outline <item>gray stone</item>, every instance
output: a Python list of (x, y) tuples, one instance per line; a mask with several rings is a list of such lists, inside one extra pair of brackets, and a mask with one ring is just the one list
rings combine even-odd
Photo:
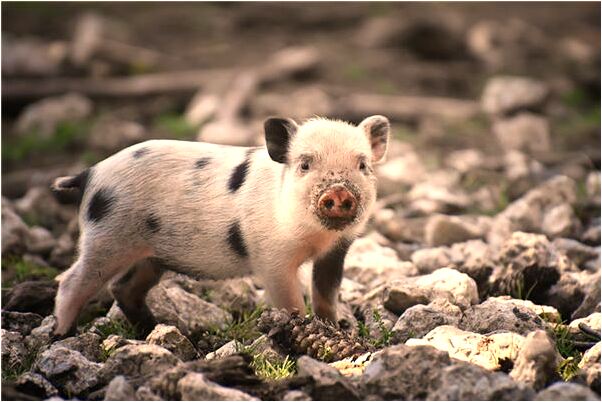
[(118, 375), (111, 380), (107, 386), (105, 392), (104, 400), (109, 401), (123, 401), (136, 400), (136, 394), (134, 388), (129, 383), (124, 376)]
[(28, 348), (33, 349), (39, 349), (41, 346), (49, 344), (54, 333), (54, 329), (56, 325), (56, 318), (53, 316), (46, 316), (42, 321), (40, 325), (32, 330), (30, 334), (25, 338), (25, 342)]
[(184, 290), (178, 286), (173, 284), (167, 288), (166, 281), (163, 282), (151, 289), (147, 297), (147, 302), (150, 309), (158, 322), (175, 326), (187, 337), (195, 336), (210, 328), (219, 327), (224, 327), (226, 323), (232, 320), (232, 316), (227, 312), (216, 306), (203, 300), (197, 296)]
[(396, 343), (402, 343), (411, 338), (421, 338), (429, 332), (439, 326), (444, 325), (459, 325), (462, 314), (460, 308), (445, 300), (438, 299), (426, 305), (419, 304), (408, 308), (399, 318), (392, 329), (394, 333), (393, 337)]
[(581, 303), (573, 313), (571, 319), (583, 318), (595, 312), (600, 312), (601, 287), (600, 278), (600, 273), (593, 276), (589, 289), (586, 289), (586, 293), (585, 297)]
[(142, 386), (137, 389), (135, 394), (136, 398), (136, 400), (143, 401), (159, 401), (163, 400), (161, 397), (156, 394), (147, 386)]
[(538, 392), (534, 399), (537, 401), (573, 401), (584, 400), (599, 401), (600, 397), (590, 390), (590, 389), (583, 385), (570, 382), (557, 382)]
[(524, 383), (538, 392), (548, 384), (558, 378), (557, 368), (561, 360), (561, 357), (556, 349), (556, 347), (545, 331), (540, 330), (529, 333), (523, 344), (510, 375), (515, 380)]
[(533, 311), (526, 307), (514, 305), (510, 303), (505, 303), (491, 298), (478, 305), (473, 306), (465, 310), (459, 328), (469, 331), (481, 334), (488, 334), (497, 331), (504, 331), (515, 332), (524, 335), (539, 329), (545, 329), (545, 322)]
[(87, 144), (90, 149), (97, 150), (103, 152), (113, 152), (142, 141), (146, 138), (145, 128), (141, 124), (134, 122), (125, 120), (117, 119), (113, 117), (103, 117), (95, 122), (87, 137)]
[(428, 275), (414, 277), (392, 282), (384, 288), (383, 297), (384, 306), (391, 311), (397, 314), (401, 314), (408, 308), (417, 304), (425, 304), (438, 298), (443, 298), (463, 309), (478, 302), (478, 294), (476, 284), (472, 278), (455, 270), (448, 268), (442, 268)]
[(569, 237), (574, 236), (581, 230), (581, 224), (572, 207), (569, 204), (565, 203), (550, 209), (544, 216), (541, 227), (544, 234), (551, 238), (562, 237)]
[(139, 345), (127, 345), (117, 349), (112, 353), (106, 361), (100, 375), (103, 379), (108, 380), (117, 375), (124, 375), (129, 382), (134, 386), (139, 385), (149, 378), (165, 371), (179, 363), (179, 359), (166, 349), (155, 345), (141, 344)]
[(196, 357), (197, 353), (194, 347), (188, 338), (187, 338), (175, 327), (162, 324), (158, 324), (146, 338), (146, 342), (152, 345), (157, 345), (167, 349), (183, 361), (187, 361)]
[(592, 204), (600, 205), (601, 193), (601, 173), (598, 171), (594, 171), (588, 173), (586, 180), (586, 192), (589, 199)]
[(102, 354), (102, 349), (101, 344), (102, 338), (97, 334), (86, 332), (73, 337), (68, 337), (53, 344), (52, 347), (64, 347), (79, 352), (87, 359), (94, 362), (100, 362)]
[(211, 381), (207, 380), (203, 374), (194, 372), (192, 372), (187, 374), (179, 380), (177, 386), (181, 394), (183, 400), (259, 400), (250, 395), (235, 389), (225, 387)]
[(1, 326), (4, 330), (17, 332), (26, 337), (32, 330), (40, 325), (42, 321), (42, 317), (37, 314), (2, 310), (1, 315), (2, 322)]
[(218, 359), (234, 355), (238, 353), (243, 346), (241, 343), (235, 340), (233, 340), (228, 342), (214, 351), (209, 353), (205, 357), (205, 359), (208, 360)]
[(28, 394), (37, 396), (42, 399), (58, 395), (58, 390), (43, 376), (39, 374), (31, 372), (26, 372), (18, 377), (15, 382), (15, 386), (17, 390)]
[(428, 386), (428, 396), (424, 399), (429, 400), (532, 400), (534, 392), (528, 387), (513, 381), (508, 375), (498, 372), (491, 372), (475, 365), (465, 364), (458, 364), (452, 366), (443, 368), (440, 373), (440, 377), (436, 383)]
[(11, 252), (18, 254), (22, 253), (26, 249), (25, 242), (29, 230), (27, 226), (20, 217), (14, 210), (9, 202), (2, 196), (1, 216), (2, 216), (1, 228), (2, 244), (2, 254)]
[(29, 229), (28, 234), (25, 240), (25, 245), (28, 251), (35, 254), (46, 254), (54, 248), (56, 241), (50, 232), (46, 229), (42, 227), (38, 226), (34, 226)]
[(573, 239), (565, 238), (556, 238), (553, 242), (554, 247), (560, 252), (564, 254), (576, 264), (580, 267), (584, 267), (586, 262), (600, 257), (600, 247), (592, 247)]
[(583, 355), (581, 360), (578, 365), (580, 370), (577, 376), (582, 381), (590, 387), (594, 391), (600, 394), (601, 386), (601, 347), (602, 343), (598, 342), (596, 345), (586, 351)]
[(359, 399), (359, 395), (350, 382), (346, 378), (341, 375), (337, 369), (325, 363), (313, 359), (308, 356), (302, 356), (297, 361), (297, 372), (299, 377), (310, 377), (312, 382), (311, 389), (311, 395), (314, 400), (354, 400)]
[(284, 401), (309, 401), (313, 400), (310, 395), (302, 391), (298, 390), (292, 390), (285, 393), (282, 399)]
[(79, 352), (63, 347), (57, 346), (44, 351), (37, 359), (35, 363), (35, 369), (47, 378), (64, 393), (75, 396), (84, 394), (99, 383), (99, 375), (102, 365), (88, 360)]
[(454, 243), (464, 242), (468, 240), (480, 238), (483, 234), (476, 225), (467, 220), (456, 216), (440, 215), (435, 215), (429, 219), (425, 229), (425, 240), (427, 245), (432, 246), (448, 246)]
[(65, 122), (81, 121), (89, 116), (92, 111), (93, 105), (89, 99), (74, 93), (67, 94), (43, 99), (30, 104), (26, 107), (19, 117), (16, 123), (16, 128), (19, 133), (29, 133), (33, 131), (43, 138), (49, 138), (55, 131), (60, 123)]
[(4, 369), (17, 369), (22, 365), (27, 354), (27, 351), (25, 347), (23, 337), (20, 333), (8, 331), (3, 328), (1, 330), (1, 355), (2, 365)]
[(548, 152), (551, 148), (550, 131), (549, 124), (545, 118), (529, 113), (521, 113), (515, 116), (499, 120), (495, 122), (492, 129), (497, 139), (503, 150), (508, 151), (521, 151), (529, 154), (541, 152)]
[(412, 347), (401, 344), (388, 347), (377, 353), (367, 367), (360, 380), (366, 394), (365, 399), (398, 400), (426, 399), (428, 387), (437, 388), (440, 384), (441, 371), (452, 364), (448, 354), (429, 346), (422, 346)]
[(493, 115), (501, 115), (520, 110), (531, 110), (542, 106), (548, 95), (549, 89), (543, 82), (529, 78), (523, 77), (501, 76), (497, 76), (488, 81), (483, 92), (481, 103), (483, 110), (487, 113)]

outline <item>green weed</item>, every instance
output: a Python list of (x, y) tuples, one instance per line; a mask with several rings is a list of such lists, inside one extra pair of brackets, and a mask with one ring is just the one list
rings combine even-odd
[(281, 380), (293, 376), (296, 371), (296, 362), (287, 355), (284, 359), (277, 359), (273, 357), (268, 357), (260, 353), (252, 355), (252, 361), (251, 366), (255, 372), (256, 375), (261, 378), (267, 380)]
[(564, 381), (569, 381), (576, 375), (579, 370), (578, 364), (581, 360), (583, 355), (576, 347), (568, 326), (558, 321), (553, 327), (552, 335), (558, 351), (563, 359), (557, 368), (557, 372)]
[(124, 338), (129, 339), (135, 339), (137, 336), (137, 332), (135, 327), (130, 324), (127, 320), (117, 320), (113, 319), (107, 323), (99, 325), (96, 327), (99, 334), (104, 340), (110, 335), (118, 335)]
[(188, 123), (183, 116), (173, 113), (168, 113), (159, 116), (154, 120), (153, 125), (158, 130), (164, 131), (173, 138), (183, 140), (192, 139), (197, 131), (197, 129)]
[(15, 284), (29, 280), (40, 279), (53, 279), (59, 272), (57, 268), (41, 266), (31, 262), (26, 261), (21, 258), (9, 257), (2, 259), (2, 268), (13, 272), (14, 276), (5, 282), (5, 286), (11, 287)]

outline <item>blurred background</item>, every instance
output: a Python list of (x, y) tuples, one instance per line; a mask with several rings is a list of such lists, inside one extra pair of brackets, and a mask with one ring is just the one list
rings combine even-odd
[[(574, 178), (582, 194), (599, 194), (600, 144), (600, 7), (599, 3), (291, 3), (17, 3), (2, 4), (2, 190), (3, 200), (17, 200), (16, 209), (30, 226), (42, 226), (57, 236), (63, 232), (73, 213), (58, 208), (53, 217), (47, 186), (56, 177), (81, 171), (124, 147), (151, 138), (171, 138), (241, 145), (262, 144), (262, 121), (269, 115), (289, 116), (300, 120), (317, 115), (357, 122), (372, 114), (385, 114), (392, 121), (393, 137), (387, 163), (379, 167), (379, 190), (387, 205), (403, 207), (403, 216), (418, 217), (436, 213), (475, 213), (493, 216), (538, 183), (559, 173)], [(398, 233), (393, 236), (404, 241), (416, 240), (413, 233)], [(586, 225), (592, 213), (599, 218), (599, 210), (583, 212)]]

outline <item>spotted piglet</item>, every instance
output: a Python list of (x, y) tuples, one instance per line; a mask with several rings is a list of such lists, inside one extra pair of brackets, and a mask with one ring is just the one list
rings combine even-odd
[(130, 321), (144, 331), (153, 329), (155, 322), (145, 302), (146, 295), (166, 269), (201, 279), (222, 279), (253, 274), (260, 278), (273, 305), (290, 310), (304, 311), (303, 297), (297, 274), (298, 266), (307, 261), (313, 261), (312, 305), (318, 316), (335, 321), (338, 291), (342, 276), (343, 260), (350, 245), (364, 228), (376, 197), (376, 182), (373, 166), (384, 159), (389, 138), (389, 122), (384, 116), (371, 116), (356, 126), (344, 122), (318, 118), (309, 120), (300, 125), (290, 119), (270, 118), (264, 123), (266, 147), (245, 148), (204, 143), (167, 140), (152, 140), (126, 148), (76, 176), (58, 178), (52, 186), (58, 196), (77, 195), (80, 203), (80, 224), (79, 256), (73, 265), (61, 275), (55, 307), (57, 320), (56, 335), (61, 336), (73, 331), (77, 316), (84, 305), (107, 281), (112, 281), (111, 290), (119, 305)]

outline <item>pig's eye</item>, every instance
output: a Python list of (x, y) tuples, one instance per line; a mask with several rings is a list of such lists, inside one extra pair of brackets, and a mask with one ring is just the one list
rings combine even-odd
[(310, 163), (307, 161), (305, 161), (301, 163), (300, 168), (302, 172), (306, 172), (309, 171), (310, 167)]
[(359, 166), (359, 170), (363, 171), (364, 172), (366, 171), (367, 167), (365, 162), (364, 161), (360, 161)]

